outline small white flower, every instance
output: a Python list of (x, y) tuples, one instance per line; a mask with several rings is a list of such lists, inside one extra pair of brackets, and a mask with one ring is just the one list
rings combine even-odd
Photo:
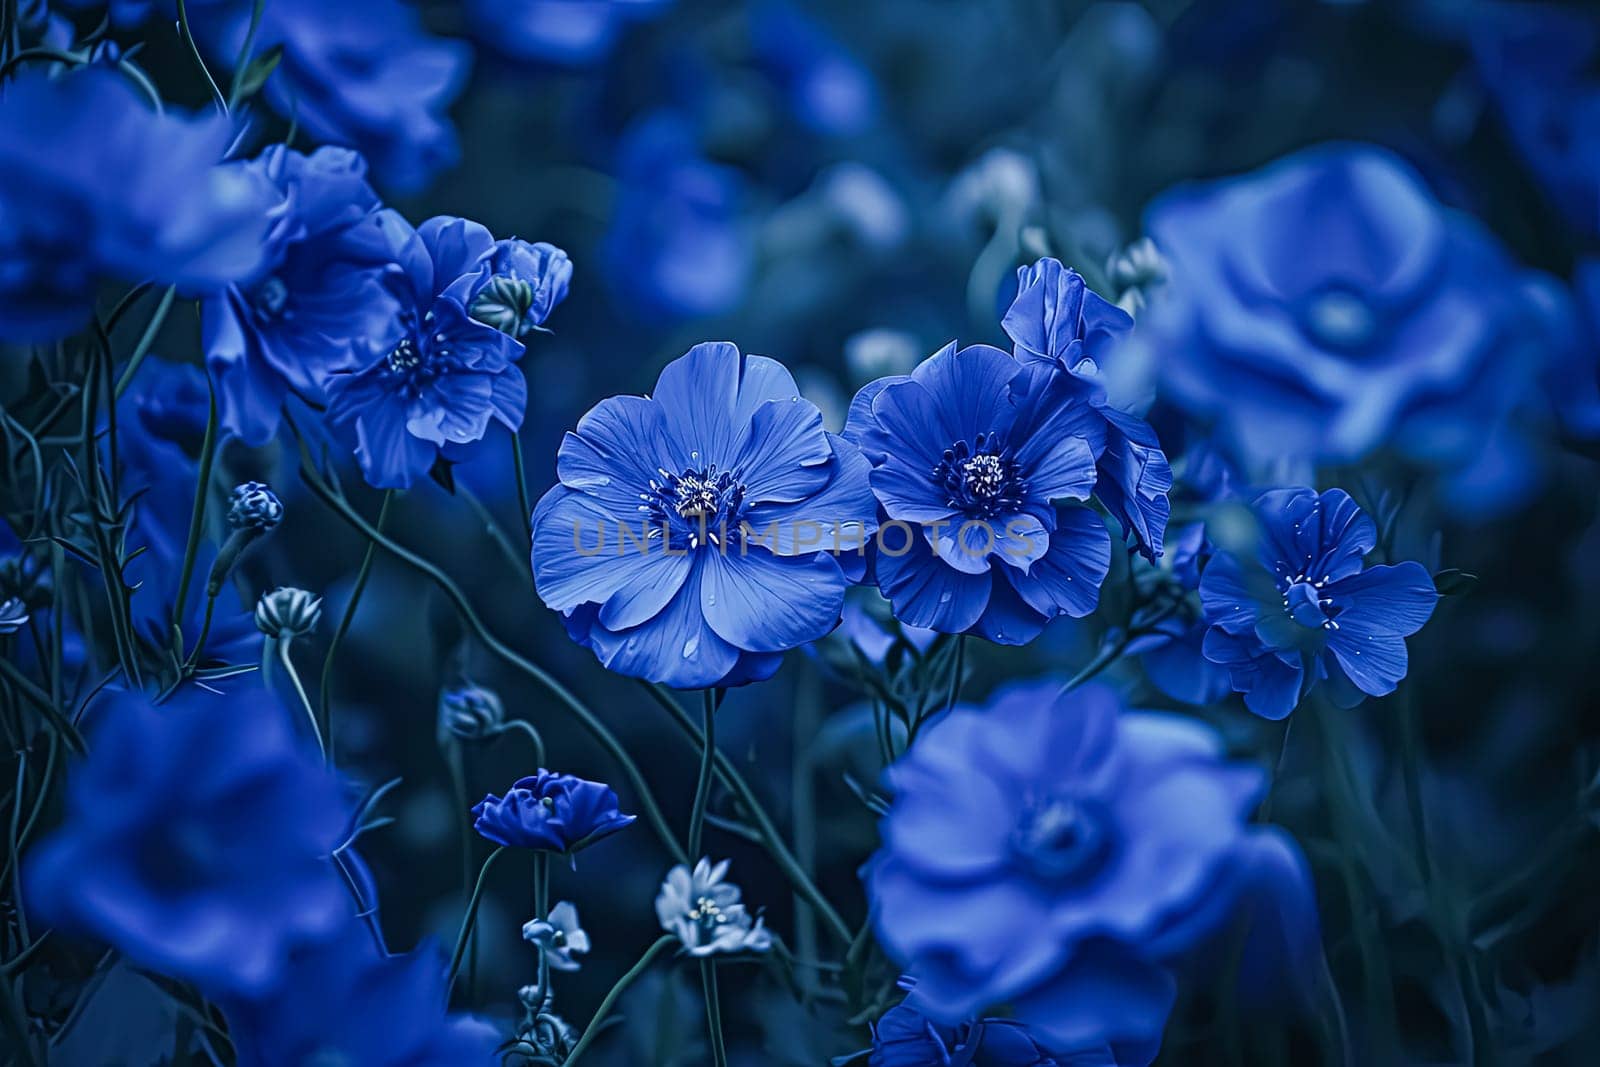
[(552, 909), (547, 919), (536, 919), (525, 924), (522, 931), (523, 938), (538, 947), (554, 970), (575, 971), (580, 968), (579, 962), (573, 958), (573, 954), (586, 954), (592, 945), (587, 934), (580, 926), (575, 906), (570, 902), (562, 901)]
[(320, 619), (321, 599), (304, 590), (287, 587), (281, 587), (262, 596), (256, 607), (255, 618), (258, 629), (271, 638), (292, 638), (309, 632), (314, 629)]
[(730, 862), (725, 860), (713, 866), (708, 858), (700, 858), (692, 871), (685, 865), (678, 865), (669, 872), (655, 901), (657, 916), (664, 930), (678, 937), (690, 955), (698, 957), (743, 951), (766, 951), (772, 940), (759, 918), (752, 919), (742, 903), (740, 888), (723, 881)]

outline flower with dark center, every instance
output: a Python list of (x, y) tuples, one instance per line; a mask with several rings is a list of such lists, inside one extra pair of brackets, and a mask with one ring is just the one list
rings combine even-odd
[(1323, 682), (1335, 702), (1346, 707), (1393, 691), (1408, 670), (1405, 638), (1417, 632), (1430, 616), (1438, 597), (1427, 569), (1415, 562), (1365, 567), (1362, 559), (1377, 543), (1375, 525), (1343, 490), (1275, 489), (1259, 496), (1251, 506), (1261, 533), (1255, 554), (1218, 553), (1205, 568), (1200, 587), (1207, 629), (1203, 646), (1206, 659), (1222, 667), (1251, 710), (1272, 720), (1288, 716), (1307, 692)]

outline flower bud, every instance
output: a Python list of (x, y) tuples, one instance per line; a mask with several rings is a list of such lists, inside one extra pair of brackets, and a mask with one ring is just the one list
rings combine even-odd
[(284, 508), (280, 500), (266, 484), (253, 481), (248, 481), (233, 488), (227, 521), (232, 529), (266, 532), (276, 528), (283, 518)]
[(489, 280), (472, 301), (469, 311), (473, 318), (514, 337), (522, 332), (524, 318), (533, 304), (534, 290), (526, 281), (507, 275), (497, 275)]
[(290, 587), (281, 587), (262, 596), (255, 610), (256, 623), (261, 632), (272, 638), (291, 638), (305, 634), (314, 629), (320, 619), (321, 599), (304, 590)]
[(493, 691), (468, 683), (447, 688), (440, 696), (438, 711), (441, 734), (447, 734), (463, 740), (481, 740), (494, 734), (504, 721), (504, 710), (500, 699)]
[(0, 604), (0, 634), (10, 634), (15, 632), (28, 622), (29, 618), (27, 607), (21, 599), (13, 597)]

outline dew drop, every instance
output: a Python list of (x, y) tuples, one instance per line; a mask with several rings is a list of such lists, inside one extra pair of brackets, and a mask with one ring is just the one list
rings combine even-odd
[(691, 657), (695, 654), (699, 647), (700, 639), (698, 635), (690, 638), (684, 645), (682, 651), (682, 657), (686, 659)]

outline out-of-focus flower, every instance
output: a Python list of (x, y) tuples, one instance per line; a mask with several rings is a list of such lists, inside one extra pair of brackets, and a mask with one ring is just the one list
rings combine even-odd
[(1516, 149), (1564, 215), (1589, 235), (1600, 235), (1600, 79), (1595, 72), (1595, 60), (1600, 57), (1600, 19), (1579, 7), (1547, 3), (1491, 3), (1474, 5), (1470, 41), (1478, 69)]
[(479, 740), (492, 736), (499, 731), (504, 721), (504, 711), (501, 699), (492, 691), (468, 682), (448, 688), (440, 695), (438, 710), (439, 723), (442, 734), (466, 740)]
[(155, 112), (127, 79), (113, 70), (95, 67), (56, 76), (32, 66), (9, 79), (0, 95), (0, 335), (12, 342), (43, 342), (62, 338), (87, 322), (100, 280), (153, 281), (197, 296), (253, 274), (263, 260), (270, 213), (277, 200), (269, 186), (238, 168), (219, 166), (233, 134), (222, 116)]
[(14, 633), (26, 624), (30, 617), (26, 604), (19, 597), (10, 597), (0, 604), (0, 635)]
[(1110, 538), (1101, 519), (1091, 510), (1066, 503), (1088, 498), (1096, 482), (1095, 458), (1104, 423), (1088, 399), (1088, 387), (1071, 376), (1030, 368), (998, 349), (980, 344), (958, 350), (953, 341), (906, 376), (880, 379), (863, 387), (852, 403), (845, 436), (859, 445), (871, 465), (871, 486), (885, 516), (874, 554), (875, 577), (901, 623), (951, 633), (973, 632), (1005, 645), (1027, 643), (1055, 616), (1084, 616), (1093, 610), (1110, 560)]
[(187, 685), (158, 708), (138, 693), (116, 694), (96, 714), (88, 757), (69, 776), (66, 816), (61, 828), (31, 851), (23, 864), (29, 913), (38, 921), (103, 940), (140, 966), (195, 982), (209, 992), (256, 995), (280, 981), (292, 946), (304, 939), (326, 935), (348, 920), (354, 908), (328, 856), (345, 831), (348, 814), (338, 780), (300, 746), (291, 731), (289, 713), (266, 691), (255, 687), (222, 698)]
[(253, 161), (235, 166), (277, 189), (282, 203), (269, 239), (269, 257), (258, 274), (213, 296), (202, 303), (202, 340), (216, 387), (221, 425), (249, 445), (263, 444), (278, 432), (283, 402), (292, 393), (314, 403), (326, 403), (326, 389), (335, 374), (356, 369), (367, 342), (398, 337), (399, 301), (385, 284), (410, 228), (383, 207), (368, 183), (366, 161), (347, 148), (321, 148), (309, 155), (275, 144)]
[(623, 135), (617, 165), (618, 195), (605, 245), (608, 279), (616, 288), (618, 300), (646, 316), (674, 319), (727, 313), (743, 299), (753, 268), (753, 248), (741, 218), (744, 183), (738, 172), (705, 159), (686, 120), (669, 113), (658, 113), (640, 120)]
[(871, 126), (878, 112), (878, 89), (867, 69), (849, 51), (797, 7), (780, 0), (764, 0), (751, 10), (751, 40), (755, 58), (781, 89), (795, 118), (811, 131), (828, 136), (852, 136)]
[[(1142, 551), (1152, 560), (1160, 556), (1170, 508), (1168, 494), (1173, 484), (1172, 471), (1153, 429), (1140, 418), (1114, 405), (1103, 383), (1108, 359), (1134, 326), (1130, 315), (1091, 291), (1081, 276), (1050, 257), (1018, 270), (1018, 294), (1003, 318), (1003, 327), (1014, 342), (1014, 356), (1024, 363), (1046, 365), (1089, 384), (1089, 404), (1103, 421), (1104, 448), (1098, 453), (1095, 495), (1122, 524), (1126, 536), (1136, 539)], [(1081, 403), (1075, 394), (1068, 394), (1072, 402)]]
[(1170, 965), (1223, 932), (1248, 929), (1241, 974), (1247, 987), (1296, 976), (1265, 971), (1316, 945), (1316, 913), (1304, 860), (1286, 834), (1248, 821), (1266, 785), (1259, 768), (1225, 761), (1220, 737), (1197, 721), (1160, 713), (1124, 713), (1112, 690), (1094, 685), (1063, 694), (1055, 681), (1009, 687), (983, 708), (962, 705), (925, 728), (906, 756), (886, 773), (895, 800), (881, 824), (883, 846), (864, 872), (880, 944), (916, 983), (907, 1001), (915, 1011), (947, 1027), (956, 1027), (994, 1005), (1007, 1004), (1015, 1021), (1052, 1049), (1112, 1049), (1119, 1062), (1145, 1064), (1153, 1057), (1175, 993)]
[(952, 179), (947, 195), (948, 204), (954, 216), (968, 223), (983, 223), (992, 228), (1002, 219), (1020, 220), (1038, 204), (1041, 196), (1038, 171), (1032, 159), (1017, 150), (1005, 147), (996, 147), (986, 152)]
[(1252, 506), (1261, 532), (1255, 556), (1219, 552), (1205, 568), (1200, 587), (1208, 629), (1204, 641), (1204, 656), (1229, 670), (1232, 684), (1252, 711), (1269, 719), (1284, 719), (1313, 687), (1326, 680), (1332, 700), (1345, 707), (1392, 692), (1408, 669), (1405, 638), (1418, 631), (1431, 615), (1438, 597), (1428, 570), (1417, 562), (1365, 567), (1363, 560), (1378, 542), (1374, 525), (1344, 490), (1294, 489), (1268, 490)]
[(1134, 314), (1145, 305), (1148, 293), (1164, 283), (1168, 275), (1168, 264), (1150, 238), (1143, 237), (1108, 257), (1105, 274), (1118, 295), (1117, 306), (1130, 314)]
[(505, 239), (495, 243), (481, 278), (461, 297), (473, 317), (512, 336), (521, 338), (544, 324), (556, 304), (565, 299), (573, 271), (572, 265), (564, 250), (543, 242), (532, 244), (516, 239)]
[(442, 215), (429, 220), (403, 241), (399, 259), (404, 297), (398, 320), (399, 332), (371, 338), (361, 370), (336, 377), (329, 385), (329, 425), (351, 443), (368, 483), (381, 488), (404, 488), (426, 475), (437, 461), (462, 459), (465, 448), (483, 439), (493, 421), (513, 431), (520, 427), (526, 407), (527, 383), (515, 363), (525, 353), (521, 342), (492, 326), (472, 318), (462, 300), (487, 274), (496, 243), (485, 228), (467, 220)]
[(570, 972), (579, 970), (581, 965), (573, 954), (587, 954), (591, 947), (589, 937), (579, 924), (576, 906), (563, 900), (552, 909), (547, 919), (536, 919), (523, 925), (522, 937), (539, 948), (544, 958), (553, 969)]
[(1167, 551), (1160, 562), (1157, 578), (1170, 583), (1173, 593), (1182, 598), (1174, 613), (1152, 625), (1154, 632), (1134, 640), (1127, 651), (1140, 658), (1148, 678), (1159, 690), (1173, 699), (1200, 706), (1216, 703), (1232, 691), (1228, 669), (1205, 658), (1203, 648), (1207, 627), (1197, 595), (1202, 569), (1212, 550), (1206, 539), (1204, 523), (1195, 522), (1174, 529), (1167, 543)]
[(540, 769), (537, 775), (519, 779), (503, 798), (491, 793), (472, 808), (475, 830), (483, 837), (499, 845), (573, 854), (629, 826), (637, 816), (621, 814), (614, 789), (603, 784)]
[(856, 384), (863, 384), (878, 378), (911, 374), (921, 358), (915, 337), (903, 331), (883, 328), (874, 328), (854, 334), (845, 341), (844, 350), (845, 362)]
[(445, 962), (429, 943), (403, 955), (390, 955), (365, 924), (348, 917), (337, 936), (296, 949), (282, 978), (259, 996), (222, 998), (219, 1002), (241, 1067), (274, 1067), (285, 1064), (358, 1063), (375, 1067), (451, 1067), (496, 1064), (495, 1049), (501, 1037), (495, 1028), (470, 1016), (446, 1014)]
[(541, 499), (534, 513), (532, 561), (538, 592), (548, 606), (566, 615), (569, 632), (613, 671), (682, 688), (741, 684), (771, 676), (785, 651), (821, 637), (837, 624), (847, 585), (861, 575), (864, 545), (877, 527), (866, 463), (852, 445), (824, 430), (819, 409), (801, 397), (790, 373), (774, 359), (743, 355), (730, 343), (701, 343), (663, 369), (652, 397), (613, 397), (592, 408), (565, 439), (558, 455), (559, 483)]
[[(1025, 1025), (1009, 1018), (981, 1018), (954, 1026), (938, 1024), (921, 1013), (910, 1001), (902, 1001), (883, 1015), (872, 1027), (873, 1044), (867, 1067), (1037, 1067), (1120, 1067), (1115, 1057), (1108, 1048), (1084, 1049), (1065, 1056), (1051, 1052), (1039, 1043)], [(916, 983), (902, 980), (902, 988), (912, 989)]]
[(320, 620), (322, 599), (300, 588), (281, 587), (261, 596), (255, 610), (256, 624), (262, 633), (274, 639), (293, 638), (313, 631)]
[(752, 919), (742, 902), (740, 888), (724, 881), (730, 861), (724, 860), (714, 865), (706, 858), (700, 858), (692, 870), (686, 865), (676, 865), (668, 874), (655, 901), (656, 914), (663, 929), (678, 938), (689, 955), (697, 957), (745, 951), (762, 952), (770, 948), (771, 938), (760, 917)]
[(248, 481), (237, 485), (232, 492), (227, 519), (229, 526), (237, 530), (269, 531), (279, 526), (284, 514), (284, 507), (274, 492), (264, 483)]
[(471, 30), (485, 44), (513, 58), (584, 67), (605, 58), (629, 23), (655, 16), (672, 0), (464, 0), (463, 7)]
[(1171, 266), (1170, 282), (1141, 318), (1140, 334), (1159, 358), (1166, 396), (1197, 418), (1214, 420), (1228, 445), (1255, 461), (1288, 455), (1317, 460), (1355, 460), (1384, 445), (1431, 466), (1459, 467), (1480, 460), (1494, 429), (1537, 382), (1549, 348), (1546, 304), (1529, 298), (1538, 278), (1518, 267), (1477, 221), (1440, 206), (1412, 167), (1385, 150), (1363, 145), (1326, 145), (1287, 157), (1249, 175), (1179, 188), (1158, 199), (1147, 212), (1147, 229)]

